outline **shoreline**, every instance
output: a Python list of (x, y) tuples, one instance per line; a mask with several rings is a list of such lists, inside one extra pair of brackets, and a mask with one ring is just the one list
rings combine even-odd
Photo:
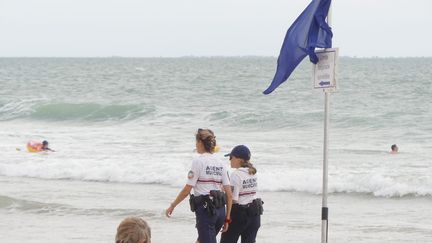
[[(87, 181), (45, 180), (31, 178), (9, 177), (0, 176), (0, 186), (1, 196), (22, 200), (0, 208), (0, 214), (5, 220), (0, 225), (0, 235), (12, 242), (57, 242), (61, 243), (78, 242), (111, 242), (117, 226), (124, 217), (135, 215), (145, 217), (152, 229), (152, 241), (161, 243), (178, 242), (191, 242), (196, 236), (194, 225), (194, 216), (189, 210), (187, 200), (183, 201), (175, 210), (171, 220), (162, 215), (164, 210), (181, 189), (162, 185), (91, 182)], [(355, 242), (404, 242), (411, 241), (425, 242), (432, 239), (432, 216), (432, 207), (431, 200), (426, 198), (375, 198), (363, 195), (329, 195), (329, 239), (333, 242), (344, 242), (355, 240)], [(291, 192), (261, 192), (260, 196), (265, 202), (261, 228), (256, 239), (260, 242), (274, 242), (282, 239), (286, 242), (318, 242), (321, 228), (320, 213), (322, 196)], [(27, 227), (33, 234), (21, 235), (18, 228)], [(53, 231), (58, 231), (59, 234), (49, 235)]]

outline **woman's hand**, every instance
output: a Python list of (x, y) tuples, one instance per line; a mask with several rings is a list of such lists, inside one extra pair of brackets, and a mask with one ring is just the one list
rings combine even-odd
[(172, 203), (168, 209), (166, 209), (165, 213), (168, 218), (171, 217), (172, 214), (174, 210), (175, 206), (174, 207)]
[(228, 231), (229, 225), (232, 221), (228, 216), (225, 220), (225, 222), (221, 231), (223, 233)]
[(227, 232), (229, 227), (229, 223), (227, 222), (225, 222), (221, 230), (221, 233)]
[(169, 208), (167, 209), (166, 209), (165, 213), (167, 217), (171, 217), (172, 214), (174, 210), (174, 208), (188, 196), (190, 192), (193, 187), (189, 185), (186, 184), (175, 200), (171, 203)]

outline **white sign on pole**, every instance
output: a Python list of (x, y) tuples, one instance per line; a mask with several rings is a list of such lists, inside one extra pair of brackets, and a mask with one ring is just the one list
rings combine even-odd
[(338, 48), (327, 48), (329, 49), (319, 50), (315, 52), (319, 60), (318, 64), (313, 65), (314, 67), (313, 75), (314, 81), (314, 89), (337, 89), (337, 72), (338, 52)]

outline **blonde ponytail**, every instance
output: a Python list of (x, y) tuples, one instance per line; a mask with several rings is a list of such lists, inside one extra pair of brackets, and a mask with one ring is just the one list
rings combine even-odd
[(197, 133), (196, 134), (196, 140), (202, 142), (207, 153), (214, 153), (217, 145), (216, 142), (216, 137), (211, 129), (198, 129)]
[(255, 175), (257, 172), (257, 170), (250, 161), (244, 161), (243, 159), (242, 167), (248, 168), (248, 173), (251, 175)]

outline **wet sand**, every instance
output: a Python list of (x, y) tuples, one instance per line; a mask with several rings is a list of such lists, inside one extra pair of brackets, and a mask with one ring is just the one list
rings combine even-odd
[[(135, 215), (141, 216), (148, 221), (152, 229), (152, 242), (167, 243), (183, 243), (193, 242), (196, 236), (194, 215), (189, 210), (186, 200), (175, 209), (173, 217), (169, 219), (163, 215), (163, 211), (175, 197), (181, 188), (160, 185), (72, 181), (66, 180), (47, 180), (13, 177), (0, 177), (0, 238), (9, 242), (49, 242), (64, 243), (113, 242), (117, 225), (124, 217)], [(427, 197), (379, 198), (364, 194), (331, 194), (328, 199), (329, 209), (329, 242), (432, 242), (432, 199)], [(265, 210), (262, 220), (262, 226), (258, 234), (257, 242), (320, 242), (321, 218), (321, 196), (303, 193), (289, 192), (262, 192), (261, 196), (265, 202)]]

